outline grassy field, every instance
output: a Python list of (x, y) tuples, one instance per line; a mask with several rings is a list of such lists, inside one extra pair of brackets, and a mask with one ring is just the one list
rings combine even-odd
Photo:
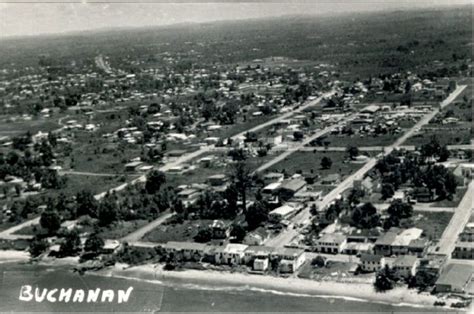
[[(346, 176), (358, 169), (363, 165), (361, 164), (348, 162), (346, 152), (296, 152), (290, 156), (290, 157), (275, 165), (269, 168), (266, 172), (271, 172), (275, 171), (279, 172), (283, 171), (290, 175), (294, 174), (300, 171), (310, 172), (311, 171), (323, 177), (330, 174), (338, 173), (342, 176)], [(331, 169), (322, 169), (320, 165), (323, 157), (328, 156), (333, 162)]]
[(164, 224), (154, 229), (143, 237), (143, 240), (152, 242), (165, 243), (169, 241), (192, 241), (197, 234), (200, 228), (208, 225), (213, 221), (209, 220), (189, 220), (179, 224)]
[(149, 222), (146, 220), (135, 220), (133, 221), (121, 221), (102, 229), (99, 233), (99, 237), (100, 236), (105, 239), (118, 239), (123, 237), (143, 226)]
[[(65, 186), (63, 189), (56, 191), (52, 191), (52, 193), (56, 193), (62, 192), (66, 194), (74, 195), (78, 192), (82, 190), (87, 189), (96, 194), (106, 191), (121, 184), (125, 182), (122, 176), (110, 177), (95, 176), (79, 175), (65, 175), (67, 181)], [(126, 181), (130, 181), (133, 177), (126, 177)]]
[(416, 227), (424, 230), (425, 237), (431, 240), (438, 240), (441, 236), (444, 230), (449, 223), (453, 214), (449, 212), (420, 212), (414, 211), (414, 227)]
[[(181, 174), (177, 174), (167, 173), (168, 182), (173, 186), (177, 186), (182, 184), (199, 183), (205, 183), (208, 177), (217, 174), (230, 174), (232, 165), (228, 163), (229, 159), (226, 152), (220, 152), (218, 153), (204, 154), (191, 161), (197, 168)], [(251, 156), (246, 160), (246, 162), (250, 170), (254, 170), (267, 161), (274, 157), (274, 155), (268, 155), (263, 157)], [(217, 158), (211, 164), (209, 167), (204, 167), (196, 162), (200, 159), (207, 156), (216, 156)]]
[(28, 121), (2, 122), (0, 124), (0, 136), (13, 136), (22, 135), (29, 131), (33, 134), (37, 133), (38, 131), (47, 132), (60, 128), (60, 125), (52, 119), (39, 118), (32, 120)]
[(95, 133), (82, 132), (78, 132), (76, 136), (75, 142), (72, 146), (72, 151), (69, 157), (65, 159), (65, 164), (73, 167), (73, 170), (82, 172), (105, 173), (115, 174), (124, 172), (124, 164), (133, 158), (140, 156), (141, 150), (137, 145), (120, 144), (116, 143), (110, 143), (105, 139), (98, 137)]
[(468, 189), (465, 187), (458, 187), (457, 191), (452, 200), (448, 200), (446, 199), (441, 201), (435, 202), (430, 205), (432, 207), (457, 207)]
[[(473, 94), (474, 86), (471, 81), (468, 82), (467, 86), (461, 94), (456, 97), (453, 103), (455, 103), (459, 101), (463, 101), (465, 95), (468, 99), (472, 99), (473, 98)], [(461, 82), (461, 84), (465, 83), (466, 82)]]
[(330, 142), (329, 146), (338, 147), (345, 147), (350, 145), (355, 146), (387, 146), (393, 143), (401, 134), (393, 135), (389, 134), (385, 134), (376, 136), (369, 135), (362, 137), (359, 135), (354, 135), (350, 136), (346, 135), (330, 135), (324, 139)]
[(267, 115), (265, 116), (255, 117), (249, 118), (244, 122), (237, 123), (233, 125), (225, 126), (221, 129), (214, 132), (210, 132), (208, 136), (213, 136), (218, 137), (223, 139), (228, 138), (235, 135), (266, 122), (274, 118), (274, 115)]
[(405, 145), (413, 145), (417, 146), (428, 143), (432, 137), (436, 137), (441, 145), (448, 145), (469, 144), (472, 136), (469, 129), (461, 130), (451, 130), (440, 129), (436, 130), (426, 130), (425, 132), (416, 134), (405, 141)]

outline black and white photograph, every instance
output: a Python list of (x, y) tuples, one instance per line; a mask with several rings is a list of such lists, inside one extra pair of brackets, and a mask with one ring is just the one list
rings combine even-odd
[(210, 313), (472, 313), (474, 309), (474, 250), (473, 27), (474, 0), (0, 0), (0, 313)]

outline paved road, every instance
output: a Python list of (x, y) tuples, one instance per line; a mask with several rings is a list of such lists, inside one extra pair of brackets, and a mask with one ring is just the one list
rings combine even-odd
[(163, 244), (153, 242), (141, 241), (132, 241), (134, 242), (129, 242), (127, 243), (131, 246), (137, 247), (150, 248), (154, 248)]
[(174, 215), (174, 213), (169, 212), (165, 212), (161, 216), (150, 223), (138, 229), (124, 237), (119, 240), (122, 242), (135, 242), (140, 240), (144, 235), (160, 225), (168, 219)]
[[(414, 211), (425, 212), (454, 212), (456, 208), (452, 207), (431, 207), (427, 204), (414, 204), (413, 207)], [(391, 205), (388, 203), (374, 203), (373, 205), (378, 209), (383, 211), (389, 209), (387, 208)]]
[(433, 253), (439, 254), (446, 255), (450, 256), (454, 249), (455, 243), (458, 237), (459, 233), (463, 230), (465, 226), (468, 222), (472, 212), (473, 208), (474, 181), (471, 181), (465, 194), (463, 198), (457, 208), (448, 225), (445, 229), (438, 243), (438, 250)]
[[(322, 200), (319, 205), (321, 208), (325, 208), (342, 194), (346, 190), (352, 187), (355, 180), (361, 179), (377, 164), (377, 158), (370, 158), (365, 165), (353, 174), (349, 176), (334, 189), (327, 194)], [(407, 131), (390, 146), (385, 147), (384, 156), (389, 155), (394, 149), (398, 148), (421, 127), (429, 122), (439, 111), (439, 108), (426, 115), (415, 124), (412, 128)], [(293, 239), (299, 235), (298, 229), (288, 228), (273, 238), (270, 238), (265, 244), (269, 246), (284, 246), (290, 243)], [(298, 225), (303, 224), (310, 220), (311, 216), (309, 208), (305, 208), (291, 220), (295, 226)], [(448, 96), (439, 106), (443, 108), (451, 103), (466, 87), (466, 85), (458, 86), (458, 88)], [(292, 154), (285, 153), (286, 157)]]
[(103, 173), (84, 172), (78, 171), (58, 171), (59, 175), (74, 175), (91, 176), (110, 177), (114, 177), (126, 175), (129, 176), (136, 176), (138, 175), (122, 174)]
[[(324, 147), (306, 147), (298, 148), (298, 146), (292, 146), (288, 147), (275, 147), (271, 149), (274, 151), (280, 151), (293, 150), (304, 151), (313, 152), (311, 151), (332, 152), (330, 151), (342, 152), (346, 151), (347, 147), (338, 146), (332, 147), (330, 146), (326, 148)], [(449, 145), (446, 147), (450, 150), (474, 150), (474, 145), (470, 144), (466, 144), (464, 145)], [(358, 147), (359, 151), (382, 152), (385, 148), (385, 146), (367, 146), (363, 147)], [(416, 147), (413, 145), (403, 145), (398, 148), (406, 150), (413, 151)]]
[(290, 150), (286, 151), (264, 164), (255, 170), (255, 172), (261, 172), (280, 162), (284, 160), (290, 156), (295, 152), (299, 150), (307, 145), (314, 140), (330, 132), (334, 129), (339, 127), (345, 124), (349, 121), (353, 119), (357, 116), (357, 113), (354, 113), (337, 123), (323, 129), (313, 134), (297, 144), (297, 146)]
[(15, 234), (14, 233), (19, 230), (26, 227), (39, 224), (40, 217), (38, 217), (24, 222), (8, 229), (1, 232), (0, 233), (0, 239), (10, 240), (21, 239), (30, 239), (34, 236), (29, 235), (25, 235)]
[(108, 63), (108, 62), (105, 61), (102, 55), (100, 55), (95, 58), (95, 60), (96, 66), (101, 69), (107, 74), (111, 74), (113, 73), (112, 69)]
[(281, 121), (289, 118), (295, 114), (299, 113), (308, 108), (312, 106), (316, 105), (320, 103), (322, 99), (333, 95), (336, 91), (331, 91), (326, 93), (325, 93), (319, 97), (302, 105), (295, 109), (284, 114), (283, 114), (276, 118), (268, 121), (252, 128), (232, 136), (232, 139), (236, 139), (243, 136), (248, 132), (255, 132), (272, 125), (281, 122)]

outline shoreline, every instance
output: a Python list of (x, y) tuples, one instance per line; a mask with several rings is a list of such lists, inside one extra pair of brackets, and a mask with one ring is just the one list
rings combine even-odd
[[(398, 287), (384, 293), (376, 293), (371, 283), (350, 283), (330, 281), (317, 281), (293, 277), (287, 278), (239, 273), (222, 272), (210, 270), (192, 270), (166, 271), (152, 265), (145, 265), (130, 267), (123, 265), (117, 265), (110, 268), (88, 273), (99, 276), (129, 279), (159, 284), (192, 289), (242, 291), (252, 291), (268, 293), (279, 295), (289, 295), (305, 297), (331, 298), (362, 302), (368, 302), (386, 304), (394, 306), (406, 306), (418, 308), (430, 308), (440, 310), (454, 309), (449, 307), (449, 300), (443, 300), (436, 296), (425, 293), (419, 294), (416, 290), (412, 290), (405, 287)], [(434, 301), (446, 301), (447, 306), (441, 307), (434, 307)]]
[(4, 264), (18, 262), (26, 262), (30, 260), (30, 255), (29, 253), (25, 251), (9, 250), (0, 250), (0, 264)]
[[(329, 281), (319, 281), (294, 277), (283, 278), (274, 276), (222, 271), (185, 269), (176, 271), (164, 271), (162, 265), (150, 264), (135, 266), (130, 266), (126, 264), (117, 264), (100, 270), (86, 271), (87, 275), (133, 280), (173, 287), (188, 289), (226, 291), (252, 291), (277, 295), (283, 295), (305, 297), (341, 299), (350, 301), (376, 303), (394, 306), (404, 306), (427, 309), (462, 311), (470, 311), (473, 307), (472, 303), (468, 308), (458, 309), (450, 308), (449, 304), (458, 300), (442, 298), (426, 293), (419, 293), (415, 290), (404, 287), (397, 287), (384, 293), (377, 293), (374, 289), (372, 284), (366, 283), (360, 283)], [(8, 251), (0, 251), (0, 264), (15, 263), (29, 264), (30, 260), (28, 252)], [(38, 266), (57, 267), (65, 266), (72, 267), (78, 266), (77, 258), (55, 259), (47, 259), (35, 262)], [(446, 306), (433, 306), (436, 301), (446, 302)]]

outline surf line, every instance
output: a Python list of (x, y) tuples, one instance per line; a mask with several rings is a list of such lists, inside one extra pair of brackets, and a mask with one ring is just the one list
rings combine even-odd
[(59, 289), (55, 288), (51, 289), (35, 287), (28, 285), (22, 285), (20, 291), (19, 300), (25, 302), (36, 302), (40, 303), (44, 301), (52, 303), (61, 302), (68, 303), (72, 301), (74, 303), (107, 303), (105, 302), (111, 303), (115, 301), (120, 304), (128, 302), (134, 288), (131, 285), (127, 290), (120, 289), (116, 290), (108, 289), (103, 290), (99, 288), (86, 290), (82, 289), (63, 288)]

